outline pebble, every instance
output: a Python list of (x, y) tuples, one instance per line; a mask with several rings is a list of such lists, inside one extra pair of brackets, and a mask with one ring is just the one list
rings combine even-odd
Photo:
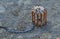
[(21, 35), (16, 38), (17, 39), (23, 39), (23, 37)]
[(5, 12), (5, 8), (1, 5), (0, 6), (0, 13), (1, 13)]
[(60, 39), (59, 37), (56, 37), (56, 39)]
[(50, 33), (46, 32), (45, 34), (44, 32), (40, 38), (43, 39), (51, 39), (52, 37)]
[(2, 33), (4, 30), (5, 29), (0, 29), (0, 33)]
[(2, 22), (0, 22), (0, 26), (2, 26)]
[(2, 39), (6, 39), (8, 38), (4, 38)]

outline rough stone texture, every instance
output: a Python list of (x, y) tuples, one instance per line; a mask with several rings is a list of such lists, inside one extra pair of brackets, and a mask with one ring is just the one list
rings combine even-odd
[[(48, 12), (48, 22), (47, 25), (45, 25), (44, 27), (40, 28), (35, 27), (35, 29), (32, 31), (27, 33), (22, 33), (22, 34), (13, 34), (6, 31), (4, 29), (0, 29), (0, 39), (59, 39), (60, 38), (60, 0), (0, 0), (0, 21), (2, 23), (2, 26), (9, 27), (9, 28), (17, 28), (17, 25), (19, 23), (19, 21), (26, 22), (26, 24), (25, 25), (28, 25), (29, 23), (31, 23), (31, 10), (33, 6), (35, 6), (35, 5), (40, 5), (46, 8)], [(29, 26), (28, 28), (30, 28)], [(1, 25), (1, 24), (0, 24)]]

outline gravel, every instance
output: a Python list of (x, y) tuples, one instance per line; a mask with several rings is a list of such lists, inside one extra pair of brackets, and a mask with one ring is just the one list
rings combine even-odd
[[(46, 26), (45, 24), (45, 26), (41, 28), (37, 28), (37, 27), (32, 31), (27, 33), (17, 34), (10, 33), (4, 30), (5, 29), (0, 29), (0, 39), (60, 39), (60, 0), (0, 0), (0, 20), (1, 18), (0, 22), (0, 26), (3, 26), (11, 28), (16, 28), (20, 26), (17, 26), (19, 22), (19, 21), (26, 22), (27, 24), (24, 25), (26, 25), (29, 23), (31, 23), (31, 11), (32, 7), (36, 5), (40, 5), (46, 8), (48, 12), (48, 18), (47, 16), (48, 22)], [(28, 29), (31, 28), (29, 25)], [(21, 23), (22, 22), (20, 22), (20, 23)]]

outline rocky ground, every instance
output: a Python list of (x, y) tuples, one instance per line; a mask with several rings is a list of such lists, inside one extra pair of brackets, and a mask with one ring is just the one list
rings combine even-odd
[[(27, 26), (28, 24), (33, 25), (31, 24), (31, 10), (33, 6), (35, 6), (35, 5), (40, 5), (46, 8), (48, 12), (48, 22), (47, 25), (44, 26), (44, 27), (40, 28), (35, 27), (35, 29), (32, 31), (27, 33), (15, 34), (14, 33), (10, 33), (4, 30), (4, 29), (0, 29), (0, 39), (60, 39), (60, 0), (0, 0), (0, 26), (5, 26), (6, 27), (17, 29), (20, 30), (20, 28), (19, 28), (20, 26)], [(30, 26), (28, 27), (29, 30)], [(21, 23), (19, 24), (19, 23)], [(21, 25), (20, 24), (21, 24)], [(19, 25), (20, 25), (20, 26)]]

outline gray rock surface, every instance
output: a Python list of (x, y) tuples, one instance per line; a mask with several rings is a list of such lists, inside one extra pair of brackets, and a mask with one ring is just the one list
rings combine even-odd
[[(5, 29), (0, 29), (0, 39), (60, 39), (60, 0), (0, 0), (0, 23), (1, 21), (0, 26), (2, 23), (2, 27), (3, 26), (16, 29), (16, 28), (20, 26), (17, 26), (19, 22), (20, 23), (22, 22), (20, 21), (25, 22), (27, 23), (23, 25), (25, 25), (25, 26), (29, 24), (30, 22), (31, 24), (31, 11), (32, 7), (36, 5), (40, 5), (46, 8), (48, 12), (48, 21), (47, 25), (43, 26), (45, 27), (40, 28), (34, 27), (36, 28), (32, 31), (27, 33), (17, 34), (10, 33), (4, 30)], [(29, 25), (28, 30), (30, 27)]]

